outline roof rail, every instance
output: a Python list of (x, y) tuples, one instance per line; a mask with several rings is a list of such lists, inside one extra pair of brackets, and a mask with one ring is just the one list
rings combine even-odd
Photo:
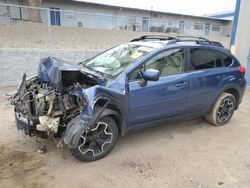
[(211, 41), (208, 39), (203, 37), (189, 36), (177, 36), (180, 41), (186, 42), (184, 41), (192, 42), (196, 42), (198, 44), (205, 44), (221, 47), (225, 47), (219, 42), (215, 41)]
[(200, 40), (209, 42), (209, 39), (202, 37), (192, 36), (178, 35), (177, 38), (183, 41), (188, 41), (189, 40), (194, 41), (196, 38), (196, 40)]
[(145, 35), (138, 38), (136, 38), (130, 41), (131, 42), (147, 40), (171, 40), (172, 42), (171, 42), (166, 45), (173, 44), (173, 41), (174, 41), (177, 42), (196, 42), (198, 44), (204, 44), (216, 46), (220, 47), (224, 47), (220, 42), (212, 41), (211, 41), (208, 39), (203, 37), (189, 36), (181, 35), (183, 36), (177, 36), (161, 35)]
[(139, 41), (144, 40), (174, 40), (178, 41), (178, 38), (174, 37), (175, 36), (161, 35), (146, 35), (142, 36), (138, 38), (136, 38), (130, 41), (131, 42)]

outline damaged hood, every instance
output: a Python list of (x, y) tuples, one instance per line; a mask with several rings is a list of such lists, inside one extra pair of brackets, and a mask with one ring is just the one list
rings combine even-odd
[(95, 79), (98, 82), (100, 82), (100, 80), (103, 80), (102, 76), (94, 72), (87, 69), (84, 69), (81, 65), (77, 65), (71, 64), (65, 61), (52, 57), (48, 57), (40, 60), (38, 71), (38, 76), (40, 81), (45, 83), (49, 83), (56, 87), (56, 88), (60, 90), (62, 86), (62, 74), (63, 72), (72, 71), (79, 71), (88, 76), (91, 78)]

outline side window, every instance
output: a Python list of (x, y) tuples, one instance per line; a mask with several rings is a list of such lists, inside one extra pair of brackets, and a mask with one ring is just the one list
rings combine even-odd
[(144, 66), (145, 65), (141, 66), (135, 70), (130, 73), (128, 78), (129, 80), (129, 82), (139, 80), (142, 78), (142, 75), (144, 71)]
[(227, 55), (223, 53), (213, 50), (208, 49), (204, 49), (194, 48), (195, 49), (190, 49), (190, 57), (191, 63), (193, 66), (195, 70), (205, 69), (212, 68), (216, 68), (228, 66), (232, 63), (232, 58)]
[(231, 57), (225, 54), (223, 54), (223, 59), (226, 67), (230, 66), (231, 65), (233, 60), (232, 59)]
[(222, 56), (220, 55), (223, 55), (218, 52), (214, 54), (215, 66), (216, 68), (223, 67), (224, 67)]
[(194, 48), (195, 49), (190, 49), (190, 57), (191, 63), (193, 66), (195, 70), (206, 69), (210, 68), (214, 68), (215, 66), (214, 55), (214, 51), (210, 50)]
[(147, 62), (146, 65), (145, 70), (150, 69), (154, 69), (159, 70), (161, 77), (171, 75), (177, 74), (182, 72), (183, 71), (184, 59), (184, 49), (173, 49), (161, 53), (157, 55)]
[(143, 72), (148, 69), (154, 69), (159, 70), (161, 77), (171, 75), (177, 74), (183, 72), (183, 66), (185, 61), (184, 56), (184, 49), (173, 49), (171, 50), (165, 51), (158, 54), (145, 63), (144, 65), (138, 68), (134, 71), (130, 73), (129, 77), (129, 81), (133, 81), (141, 79), (142, 77)]

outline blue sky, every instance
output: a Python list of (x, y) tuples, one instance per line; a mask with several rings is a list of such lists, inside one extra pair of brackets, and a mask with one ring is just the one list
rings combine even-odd
[(212, 13), (221, 12), (232, 10), (234, 10), (236, 2), (236, 0), (82, 0), (83, 1), (99, 3), (113, 5), (130, 7), (134, 8), (138, 8), (151, 10), (152, 9), (156, 11), (162, 11), (166, 12), (177, 13), (193, 15), (203, 15)]

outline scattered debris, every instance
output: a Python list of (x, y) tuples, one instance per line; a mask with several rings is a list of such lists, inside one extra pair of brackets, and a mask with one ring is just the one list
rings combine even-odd
[(224, 183), (221, 181), (217, 183), (219, 184), (217, 185), (222, 185)]

